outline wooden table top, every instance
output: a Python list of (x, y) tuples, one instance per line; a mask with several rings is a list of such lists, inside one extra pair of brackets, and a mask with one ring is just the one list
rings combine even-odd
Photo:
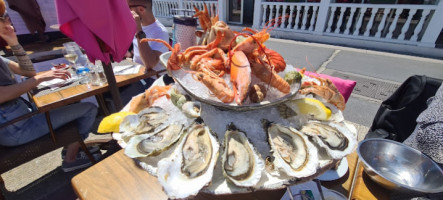
[[(85, 98), (99, 94), (109, 91), (108, 83), (102, 86), (97, 86), (91, 85), (90, 90), (85, 84), (81, 84), (76, 86), (70, 87), (44, 95), (36, 97), (37, 96), (33, 96), (33, 100), (37, 108), (41, 112), (45, 112), (50, 110), (56, 108), (73, 103), (77, 102)], [(116, 80), (118, 88), (119, 87), (135, 82), (142, 79), (157, 75), (157, 72), (152, 70), (145, 74), (145, 67), (141, 67), (137, 74), (125, 75), (116, 75)]]
[[(158, 199), (164, 200), (168, 199), (167, 195), (163, 192), (162, 187), (155, 177), (151, 175), (146, 171), (138, 166), (135, 161), (124, 154), (124, 150), (120, 150), (112, 155), (77, 175), (72, 180), (74, 190), (80, 199), (103, 200), (110, 200), (114, 199), (119, 200), (129, 199), (133, 200), (142, 199), (147, 199), (151, 200)], [(248, 199), (280, 199), (287, 189), (280, 190), (262, 191), (247, 194), (225, 195), (215, 195), (200, 193), (192, 199), (206, 200)]]
[[(155, 199), (167, 199), (166, 194), (162, 191), (162, 187), (155, 177), (139, 167), (133, 160), (124, 154), (124, 150), (121, 150), (77, 175), (72, 180), (73, 188), (80, 199)], [(280, 199), (286, 191), (286, 189), (263, 191), (258, 191), (246, 194), (224, 195), (213, 195), (204, 193), (200, 193), (192, 199)], [(357, 154), (355, 152), (347, 156), (349, 167), (348, 173), (340, 179), (332, 181), (323, 181), (322, 185), (329, 189), (333, 189), (342, 193), (348, 196), (352, 185), (352, 182), (357, 164)], [(372, 193), (365, 185), (361, 185), (357, 192), (354, 188), (354, 193), (362, 195), (362, 191)], [(366, 183), (371, 186), (376, 183)]]

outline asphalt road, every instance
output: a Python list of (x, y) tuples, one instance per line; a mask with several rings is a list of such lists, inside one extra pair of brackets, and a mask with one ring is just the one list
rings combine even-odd
[[(357, 83), (356, 88), (368, 88), (359, 92), (354, 91), (347, 103), (347, 107), (344, 113), (345, 119), (349, 121), (366, 127), (370, 127), (374, 117), (382, 101), (386, 99), (400, 84), (410, 76), (415, 75), (423, 75), (443, 79), (443, 60), (433, 59), (382, 52), (365, 50), (313, 43), (301, 42), (279, 39), (270, 39), (265, 43), (267, 47), (279, 52), (285, 59), (287, 63), (299, 67), (305, 67), (310, 71), (315, 71), (330, 75), (345, 74), (356, 79)], [(374, 95), (373, 91), (385, 91), (380, 95)]]

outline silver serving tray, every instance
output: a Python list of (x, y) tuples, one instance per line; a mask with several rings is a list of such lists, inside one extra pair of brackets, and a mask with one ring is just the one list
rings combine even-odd
[[(291, 89), (289, 93), (281, 97), (274, 99), (263, 101), (259, 103), (251, 103), (247, 104), (239, 105), (234, 102), (230, 103), (224, 103), (217, 99), (213, 98), (214, 99), (206, 98), (196, 95), (195, 89), (186, 84), (185, 85), (178, 75), (179, 71), (184, 71), (182, 70), (168, 70), (168, 74), (192, 97), (200, 101), (217, 107), (223, 109), (239, 111), (245, 111), (259, 109), (280, 104), (289, 100), (293, 98), (297, 93), (301, 85), (301, 81), (295, 83), (291, 85)], [(167, 62), (172, 52), (165, 52), (160, 56), (160, 60), (162, 64), (166, 67), (167, 66)]]

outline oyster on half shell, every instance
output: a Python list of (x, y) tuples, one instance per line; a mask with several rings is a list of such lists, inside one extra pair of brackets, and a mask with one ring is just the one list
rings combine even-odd
[(340, 159), (347, 155), (351, 153), (354, 148), (356, 144), (356, 139), (353, 133), (352, 133), (345, 127), (333, 122), (329, 122), (309, 121), (304, 125), (303, 125), (300, 131), (309, 136), (313, 138), (311, 139), (321, 147), (326, 149), (326, 151), (332, 159)]
[(134, 135), (129, 141), (125, 149), (125, 154), (129, 157), (133, 158), (150, 156), (154, 156), (166, 150), (179, 139), (183, 129), (183, 125), (179, 124), (172, 124), (152, 134)]
[(305, 135), (293, 128), (280, 125), (263, 119), (262, 121), (268, 136), (268, 141), (271, 147), (274, 158), (274, 166), (286, 173), (289, 176), (298, 178), (307, 177), (316, 173), (318, 165), (317, 149), (315, 147), (308, 139)]
[(237, 129), (232, 122), (227, 128), (225, 134), (224, 149), (222, 157), (222, 165), (223, 173), (227, 180), (236, 185), (242, 187), (252, 187), (256, 185), (259, 181), (262, 175), (264, 168), (264, 162), (246, 136), (246, 134)]
[(166, 121), (168, 116), (166, 112), (166, 111), (159, 107), (151, 107), (141, 111), (138, 113), (139, 119), (139, 123), (137, 127), (135, 128), (134, 132), (137, 134), (142, 134), (151, 133), (155, 131), (155, 129), (159, 127), (164, 128), (160, 126)]
[(216, 137), (207, 126), (198, 118), (188, 129), (181, 140), (178, 147), (177, 147), (172, 155), (159, 161), (157, 176), (159, 181), (169, 198), (184, 198), (196, 195), (200, 190), (200, 189), (209, 184), (212, 179), (214, 168), (218, 157), (219, 145)]
[(200, 117), (201, 109), (201, 103), (196, 101), (189, 101), (185, 103), (184, 103), (182, 107), (182, 110), (185, 115), (190, 118), (195, 118)]

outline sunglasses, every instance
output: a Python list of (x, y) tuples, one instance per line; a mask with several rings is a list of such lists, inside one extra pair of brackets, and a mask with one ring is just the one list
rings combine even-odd
[(143, 5), (129, 5), (129, 8), (140, 7), (138, 6), (145, 8), (147, 7)]
[(5, 12), (0, 18), (0, 21), (4, 23), (5, 22), (11, 22), (10, 18), (8, 14), (8, 13)]

